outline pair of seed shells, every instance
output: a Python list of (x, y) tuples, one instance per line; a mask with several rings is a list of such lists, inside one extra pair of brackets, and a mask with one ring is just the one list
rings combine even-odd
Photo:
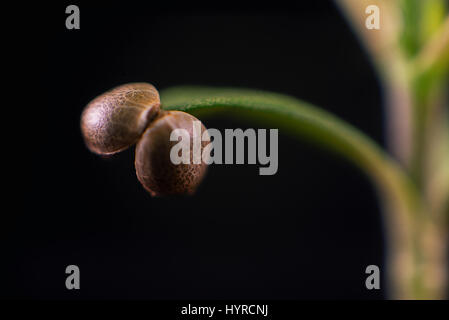
[[(135, 165), (137, 177), (146, 190), (155, 196), (179, 194), (193, 194), (205, 175), (207, 165), (203, 162), (196, 164), (191, 160), (194, 154), (190, 153), (190, 164), (173, 164), (170, 158), (170, 150), (178, 141), (170, 141), (170, 134), (175, 129), (181, 128), (189, 131), (191, 148), (193, 141), (193, 121), (199, 120), (189, 114), (178, 111), (165, 111), (161, 109), (159, 93), (153, 85), (146, 83), (132, 83), (117, 87), (97, 97), (86, 106), (81, 117), (81, 129), (86, 145), (90, 151), (100, 155), (110, 155), (122, 151), (135, 144)], [(202, 134), (206, 129), (202, 124)], [(201, 147), (205, 147), (203, 141)]]

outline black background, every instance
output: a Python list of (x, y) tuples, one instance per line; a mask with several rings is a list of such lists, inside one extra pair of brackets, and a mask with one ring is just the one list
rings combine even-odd
[[(331, 1), (307, 2), (274, 7), (225, 6), (213, 9), (197, 6), (126, 1), (122, 3), (91, 4), (78, 1), (81, 12), (81, 30), (65, 29), (66, 3), (41, 5), (39, 13), (38, 38), (30, 39), (27, 54), (37, 58), (40, 98), (27, 105), (23, 115), (31, 125), (28, 134), (26, 179), (21, 180), (20, 192), (22, 199), (4, 235), (7, 246), (3, 267), (7, 267), (0, 291), (3, 297), (85, 299), (96, 298), (143, 299), (366, 299), (386, 297), (384, 272), (380, 291), (365, 289), (365, 266), (376, 263), (383, 270), (385, 253), (380, 210), (375, 191), (366, 177), (345, 160), (280, 132), (278, 173), (273, 176), (259, 176), (257, 165), (212, 165), (198, 192), (192, 197), (152, 198), (144, 190), (135, 177), (133, 148), (106, 160), (92, 154), (84, 146), (79, 127), (79, 120), (83, 107), (95, 96), (119, 84), (140, 81), (150, 82), (160, 89), (182, 84), (246, 87), (286, 93), (320, 106), (355, 125), (383, 146), (383, 116), (381, 90), (370, 61), (339, 11)], [(79, 265), (81, 272), (81, 291), (65, 289), (65, 267), (71, 264)], [(208, 128), (252, 128), (257, 124), (231, 119), (213, 118), (204, 122)]]

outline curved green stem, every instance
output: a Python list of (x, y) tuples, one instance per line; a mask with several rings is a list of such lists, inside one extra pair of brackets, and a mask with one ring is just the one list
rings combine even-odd
[(241, 117), (250, 115), (251, 119), (259, 119), (292, 135), (316, 142), (328, 149), (335, 151), (359, 167), (369, 176), (376, 186), (388, 212), (385, 216), (388, 237), (390, 242), (389, 267), (392, 286), (391, 291), (396, 298), (413, 298), (439, 295), (429, 293), (432, 289), (427, 290), (423, 279), (421, 264), (421, 243), (418, 225), (432, 225), (423, 215), (424, 208), (421, 198), (414, 185), (400, 166), (368, 137), (352, 126), (323, 110), (290, 96), (253, 90), (225, 88), (175, 87), (162, 91), (161, 95), (162, 107), (167, 110), (179, 110), (204, 116), (208, 113), (218, 112), (237, 115)]
[(290, 96), (253, 90), (241, 89), (190, 87), (176, 87), (164, 90), (161, 94), (162, 107), (167, 110), (179, 110), (191, 113), (197, 113), (203, 110), (234, 114), (237, 109), (240, 117), (250, 114), (252, 119), (259, 119), (299, 137), (316, 141), (327, 148), (337, 152), (364, 170), (375, 182), (381, 190), (388, 190), (410, 212), (414, 212), (418, 205), (419, 197), (412, 183), (399, 165), (377, 145), (369, 138), (354, 127), (326, 111), (299, 100)]

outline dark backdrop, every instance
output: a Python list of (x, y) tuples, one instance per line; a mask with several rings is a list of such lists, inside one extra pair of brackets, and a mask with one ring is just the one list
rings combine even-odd
[[(27, 55), (40, 58), (34, 64), (39, 70), (37, 88), (44, 97), (27, 104), (23, 116), (31, 125), (28, 129), (26, 180), (22, 180), (20, 209), (12, 214), (6, 237), (6, 276), (1, 285), (2, 296), (27, 298), (238, 299), (302, 299), (385, 298), (385, 280), (382, 272), (382, 291), (365, 290), (365, 269), (368, 264), (384, 265), (382, 222), (375, 191), (365, 176), (343, 159), (279, 132), (279, 172), (273, 176), (259, 176), (257, 165), (212, 165), (204, 182), (194, 197), (153, 198), (143, 190), (135, 176), (133, 148), (106, 160), (90, 153), (84, 145), (79, 128), (81, 110), (95, 96), (119, 84), (140, 81), (150, 82), (160, 89), (180, 84), (192, 84), (256, 88), (290, 94), (325, 108), (361, 129), (383, 145), (381, 92), (370, 61), (332, 1), (300, 1), (287, 7), (250, 7), (225, 5), (215, 10), (188, 5), (125, 1), (120, 4), (75, 2), (81, 9), (81, 30), (65, 30), (65, 8), (69, 3), (39, 5), (38, 38), (29, 40)], [(81, 272), (81, 290), (68, 291), (65, 287), (65, 267), (70, 264), (79, 265)], [(204, 122), (208, 128), (249, 128), (257, 125), (237, 120), (214, 118)]]

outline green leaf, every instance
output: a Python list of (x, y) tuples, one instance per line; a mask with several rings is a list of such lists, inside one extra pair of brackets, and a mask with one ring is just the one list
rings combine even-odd
[(216, 114), (251, 118), (261, 120), (269, 125), (293, 136), (315, 142), (327, 149), (335, 151), (361, 168), (369, 175), (382, 193), (386, 197), (403, 213), (410, 214), (419, 210), (419, 198), (413, 185), (398, 164), (369, 138), (352, 126), (326, 111), (290, 96), (274, 93), (245, 89), (198, 87), (183, 87), (168, 88), (161, 92), (162, 107), (166, 110), (179, 110), (199, 115), (200, 119)]

